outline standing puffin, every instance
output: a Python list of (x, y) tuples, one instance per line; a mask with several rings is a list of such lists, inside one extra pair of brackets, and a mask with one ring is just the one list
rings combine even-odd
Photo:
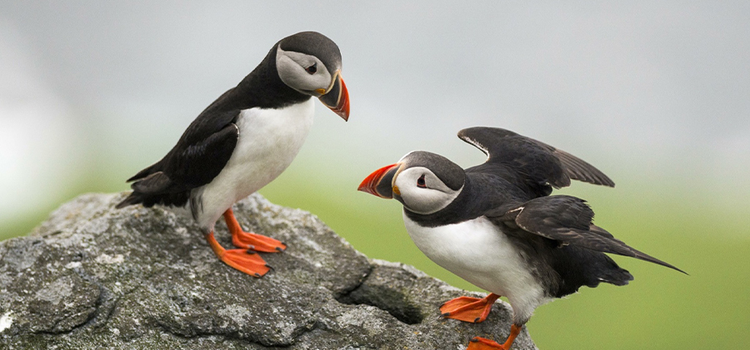
[(513, 324), (504, 345), (482, 338), (473, 338), (468, 349), (509, 349), (522, 327), (530, 318), (535, 308), (554, 299), (576, 292), (582, 286), (595, 287), (601, 282), (624, 286), (634, 278), (628, 271), (619, 267), (605, 252), (637, 258), (684, 272), (671, 265), (632, 248), (592, 223), (594, 213), (584, 200), (566, 195), (549, 196), (553, 188), (567, 187), (572, 179), (599, 185), (614, 187), (612, 180), (588, 163), (568, 153), (527, 137), (499, 128), (477, 127), (460, 130), (458, 137), (483, 151), (489, 157), (485, 163), (465, 170), (441, 155), (420, 151), (410, 152), (398, 162), (375, 171), (360, 184), (359, 190), (384, 198), (395, 198), (404, 205), (403, 216), (407, 232), (420, 250), (434, 262), (469, 282), (492, 293), (483, 299), (460, 297), (447, 302), (439, 308), (444, 317), (477, 323), (486, 319), (494, 302), (502, 295), (507, 297), (513, 310)]
[[(116, 207), (120, 208), (140, 203), (147, 207), (157, 204), (169, 206), (188, 207), (214, 252), (223, 262), (238, 270), (256, 277), (262, 277), (269, 269), (264, 260), (253, 251), (266, 252), (282, 251), (287, 247), (282, 242), (268, 237), (243, 231), (233, 214), (232, 205), (263, 187), (281, 174), (290, 164), (300, 149), (313, 123), (314, 101), (310, 98), (314, 96), (346, 121), (349, 115), (349, 101), (348, 92), (340, 73), (342, 63), (339, 48), (332, 40), (317, 32), (301, 32), (282, 39), (274, 45), (260, 64), (235, 87), (227, 91), (206, 108), (190, 125), (170, 152), (159, 161), (131, 177), (133, 192)], [(213, 234), (215, 222), (223, 215), (232, 236), (232, 243), (240, 249), (226, 250), (218, 244)]]

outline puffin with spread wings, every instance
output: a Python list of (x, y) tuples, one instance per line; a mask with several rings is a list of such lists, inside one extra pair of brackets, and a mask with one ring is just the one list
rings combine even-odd
[(553, 189), (569, 186), (571, 179), (614, 188), (614, 182), (600, 171), (586, 162), (564, 151), (527, 137), (499, 128), (475, 127), (462, 130), (458, 133), (459, 138), (475, 146), (488, 155), (487, 162), (465, 170), (446, 158), (430, 152), (416, 151), (407, 154), (396, 163), (375, 171), (360, 184), (359, 190), (384, 198), (394, 198), (403, 204), (403, 218), (407, 232), (418, 248), (432, 261), (478, 287), (491, 292), (484, 299), (461, 297), (445, 302), (440, 309), (444, 317), (477, 323), (486, 319), (494, 302), (501, 296), (506, 296), (513, 310), (513, 321), (508, 338), (503, 344), (479, 337), (472, 339), (468, 349), (509, 349), (523, 326), (530, 318), (536, 307), (575, 292), (582, 286), (595, 287), (602, 282), (624, 286), (634, 278), (628, 271), (619, 267), (606, 253), (633, 257), (684, 272), (674, 266), (632, 248), (592, 222), (594, 213), (584, 200), (566, 195), (550, 195)]

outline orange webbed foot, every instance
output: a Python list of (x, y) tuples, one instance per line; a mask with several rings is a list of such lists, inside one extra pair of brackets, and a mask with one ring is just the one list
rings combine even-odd
[(215, 239), (213, 233), (209, 233), (205, 237), (212, 249), (219, 259), (228, 265), (242, 272), (255, 277), (261, 277), (267, 273), (270, 269), (270, 268), (263, 259), (257, 254), (244, 249), (237, 249), (227, 250), (220, 246), (218, 242)]
[(510, 350), (511, 346), (513, 345), (514, 341), (520, 332), (522, 326), (517, 326), (516, 324), (512, 324), (510, 333), (504, 344), (500, 344), (494, 341), (480, 337), (476, 337), (470, 340), (467, 350), (495, 350), (499, 349), (506, 350)]
[(509, 350), (504, 347), (500, 344), (494, 341), (487, 339), (479, 337), (474, 337), (476, 338), (471, 339), (467, 348), (467, 350), (496, 350), (500, 349), (505, 350)]
[(456, 319), (466, 322), (477, 323), (484, 321), (488, 316), (494, 303), (499, 297), (499, 295), (492, 293), (481, 299), (463, 296), (448, 301), (439, 308), (444, 317)]
[(232, 241), (233, 245), (239, 248), (250, 249), (261, 252), (267, 252), (271, 253), (276, 252), (280, 252), (286, 249), (286, 245), (282, 242), (278, 240), (258, 234), (246, 232), (243, 231), (235, 217), (232, 210), (230, 208), (223, 214), (228, 228), (232, 236)]
[(286, 249), (286, 245), (282, 242), (272, 238), (254, 233), (240, 231), (232, 233), (232, 242), (235, 247), (270, 253), (277, 252), (281, 252)]

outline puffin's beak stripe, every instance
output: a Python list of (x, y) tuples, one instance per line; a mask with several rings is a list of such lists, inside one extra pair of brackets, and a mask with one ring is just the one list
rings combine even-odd
[(315, 90), (322, 93), (320, 94), (326, 94), (332, 90), (337, 81), (337, 80), (341, 78), (340, 75), (341, 75), (340, 70), (337, 70), (334, 74), (334, 75), (328, 88), (324, 90), (322, 89)]
[(327, 90), (319, 89), (315, 92), (322, 93), (319, 97), (320, 101), (347, 122), (350, 111), (348, 91), (345, 83), (341, 76), (340, 71), (336, 71), (330, 84)]
[[(380, 168), (369, 175), (363, 180), (359, 186), (358, 190), (364, 192), (377, 196), (381, 198), (391, 199), (393, 195), (389, 194), (384, 194), (380, 193), (377, 189), (383, 179), (384, 175), (394, 168), (401, 165), (398, 163), (390, 165)], [(390, 187), (390, 182), (387, 186)], [(389, 175), (388, 177), (392, 179)]]

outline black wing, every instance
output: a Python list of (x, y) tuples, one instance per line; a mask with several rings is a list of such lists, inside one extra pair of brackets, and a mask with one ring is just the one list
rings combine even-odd
[(541, 184), (548, 183), (557, 188), (569, 186), (572, 179), (599, 185), (614, 187), (614, 182), (603, 173), (588, 163), (566, 152), (541, 142), (504, 129), (485, 127), (473, 127), (459, 131), (458, 137), (468, 143), (473, 145), (489, 156), (487, 163), (499, 163), (512, 169), (534, 184)]
[(664, 266), (686, 273), (672, 265), (641, 252), (616, 239), (608, 232), (592, 223), (594, 213), (584, 200), (570, 196), (557, 195), (554, 196), (535, 198), (517, 207), (495, 216), (489, 215), (491, 220), (513, 227), (518, 227), (524, 231), (556, 241), (563, 245), (572, 245), (596, 251), (632, 257)]
[(160, 161), (136, 174), (126, 181), (137, 181), (132, 184), (134, 192), (116, 207), (120, 208), (132, 204), (143, 203), (146, 207), (154, 204), (175, 205), (182, 206), (188, 201), (190, 190), (207, 184), (221, 172), (231, 156), (236, 145), (239, 135), (239, 130), (235, 123), (240, 111), (236, 110), (220, 112), (213, 110), (209, 107), (197, 117), (186, 130), (174, 148)]

